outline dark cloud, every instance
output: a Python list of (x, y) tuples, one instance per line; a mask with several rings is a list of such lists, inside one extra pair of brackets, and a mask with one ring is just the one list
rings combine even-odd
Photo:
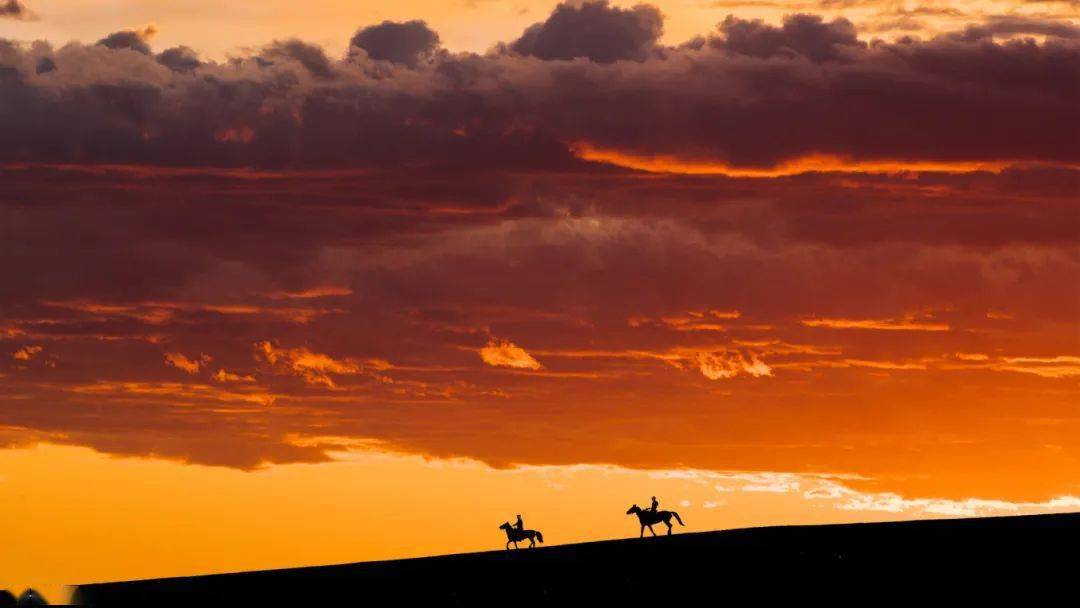
[[(632, 62), (604, 63), (636, 46), (567, 63), (512, 53), (428, 55), (435, 47), (434, 36), (419, 22), (380, 25), (360, 31), (355, 41), (369, 53), (333, 61), (321, 48), (296, 40), (281, 41), (225, 63), (201, 61), (181, 46), (153, 56), (146, 41), (153, 30), (119, 32), (93, 46), (8, 43), (2, 53), (0, 158), (6, 161), (97, 162), (282, 167), (395, 166), (403, 163), (462, 168), (598, 169), (575, 159), (571, 147), (578, 142), (644, 156), (660, 154), (746, 166), (769, 166), (806, 156), (826, 154), (855, 159), (1009, 160), (1080, 163), (1080, 143), (1065, 126), (1080, 119), (1080, 44), (1060, 35), (1045, 41), (952, 37), (867, 44), (857, 41), (851, 23), (797, 14), (778, 26), (728, 18), (715, 37), (698, 45), (659, 49)], [(582, 19), (635, 20), (650, 9), (619, 9), (596, 3), (561, 7), (540, 28), (556, 40)], [(607, 41), (611, 38), (567, 35), (565, 57), (580, 54), (579, 40)]]
[(420, 61), (433, 55), (438, 48), (440, 40), (438, 34), (429, 28), (425, 22), (420, 20), (403, 22), (384, 21), (380, 24), (366, 27), (359, 30), (350, 41), (351, 47), (362, 49), (371, 59), (388, 61), (412, 67), (416, 66)]
[(1056, 37), (1075, 40), (1080, 38), (1080, 27), (1066, 20), (1027, 17), (1011, 15), (989, 17), (984, 23), (971, 25), (960, 32), (952, 35), (953, 38), (965, 41), (975, 41), (990, 38), (994, 36), (1008, 36), (1018, 34), (1031, 34)]
[(277, 41), (264, 48), (260, 57), (271, 63), (276, 60), (285, 59), (295, 61), (305, 68), (313, 76), (320, 79), (331, 79), (335, 73), (333, 65), (322, 48), (296, 39), (282, 41)]
[(157, 32), (156, 26), (149, 26), (138, 30), (124, 30), (112, 33), (98, 41), (98, 44), (107, 48), (117, 50), (131, 50), (146, 55), (151, 55), (151, 49), (148, 42)]
[(41, 57), (37, 62), (35, 69), (35, 73), (40, 74), (48, 73), (54, 71), (57, 67), (54, 60), (50, 57)]
[(0, 19), (5, 18), (21, 20), (31, 20), (36, 19), (36, 15), (27, 9), (25, 5), (18, 0), (0, 0)]
[(547, 20), (529, 27), (520, 38), (510, 44), (508, 49), (520, 54), (547, 60), (586, 58), (599, 63), (609, 63), (620, 60), (644, 60), (654, 48), (663, 31), (663, 18), (657, 7), (641, 4), (627, 10), (610, 6), (607, 0), (590, 0), (579, 3), (562, 3), (557, 6)]
[[(334, 441), (295, 443), (296, 436), (374, 437), (393, 447), (440, 455), (478, 457), (495, 464), (597, 461), (659, 467), (669, 456), (686, 466), (731, 467), (740, 460), (714, 447), (747, 440), (820, 445), (824, 438), (846, 446), (865, 434), (904, 441), (949, 424), (925, 415), (950, 403), (950, 396), (927, 388), (950, 384), (946, 371), (844, 370), (844, 359), (916, 362), (953, 352), (1070, 353), (1077, 305), (1073, 287), (1080, 278), (1075, 200), (1078, 172), (1017, 171), (1004, 174), (839, 176), (817, 175), (751, 180), (710, 176), (649, 178), (625, 174), (469, 174), (401, 169), (349, 173), (157, 170), (115, 166), (6, 169), (0, 208), (0, 233), (5, 243), (0, 290), (0, 425), (29, 427), (113, 454), (146, 455), (249, 469), (268, 462), (319, 462)], [(732, 344), (732, 340), (810, 344), (837, 354), (825, 358), (838, 369), (776, 369), (774, 379), (731, 379), (714, 408), (699, 405), (717, 386), (696, 371), (655, 360), (558, 357), (555, 351), (659, 352)], [(1009, 412), (1066, 413), (1076, 398), (1064, 381), (1017, 375), (1007, 386), (984, 386), (984, 376), (964, 376), (965, 390), (980, 390), (979, 407), (958, 421), (969, 434)], [(389, 360), (380, 380), (361, 374), (334, 376), (335, 391), (259, 366), (251, 346), (262, 339), (343, 360)], [(887, 318), (927, 307), (957, 330), (883, 343), (880, 337), (800, 327), (800, 314)], [(509, 337), (555, 373), (594, 374), (579, 378), (535, 377), (484, 367), (475, 352), (489, 334)], [(713, 308), (741, 310), (722, 332), (682, 332), (628, 322), (637, 316), (658, 319)], [(209, 368), (193, 376), (162, 364), (163, 352), (213, 356)], [(9, 354), (25, 344), (45, 344), (58, 364), (21, 367)], [(818, 465), (870, 472), (845, 451), (802, 454)], [(332, 309), (303, 323), (263, 312), (268, 306)], [(328, 284), (346, 288), (334, 295), (282, 300), (280, 294)], [(1007, 311), (1027, 326), (1015, 333), (984, 317), (987, 309)], [(825, 355), (762, 355), (768, 363), (798, 365)], [(219, 384), (209, 376), (221, 368), (255, 381)], [(871, 394), (881, 408), (891, 416), (857, 417)], [(751, 460), (763, 464), (776, 449), (760, 449)], [(747, 412), (784, 412), (764, 422)], [(642, 452), (639, 440), (669, 448)], [(896, 420), (911, 420), (911, 429), (888, 426)], [(42, 406), (28, 409), (26, 393)]]
[(178, 46), (167, 49), (159, 54), (157, 57), (158, 62), (175, 71), (180, 72), (192, 72), (202, 64), (194, 50), (185, 46)]
[(761, 58), (784, 57), (804, 57), (815, 62), (820, 62), (839, 59), (850, 49), (864, 49), (866, 44), (858, 40), (855, 26), (848, 20), (839, 17), (827, 23), (818, 15), (798, 14), (785, 17), (781, 27), (771, 26), (759, 20), (750, 21), (728, 16), (719, 26), (720, 36), (710, 40), (711, 46), (736, 54)]

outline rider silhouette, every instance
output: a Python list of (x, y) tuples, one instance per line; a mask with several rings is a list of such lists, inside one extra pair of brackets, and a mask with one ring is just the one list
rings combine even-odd
[(659, 504), (657, 499), (654, 495), (652, 498), (651, 506), (648, 510), (653, 513), (656, 513), (658, 509), (658, 504)]
[(516, 523), (514, 524), (514, 528), (518, 531), (523, 531), (523, 523), (522, 516), (518, 513)]

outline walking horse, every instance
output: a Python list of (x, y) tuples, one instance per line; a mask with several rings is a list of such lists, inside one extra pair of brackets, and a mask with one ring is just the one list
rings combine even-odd
[(537, 530), (519, 530), (512, 526), (510, 523), (506, 522), (499, 527), (506, 532), (508, 540), (505, 547), (508, 551), (512, 542), (515, 549), (519, 548), (517, 543), (527, 540), (530, 542), (529, 548), (535, 547), (536, 540), (543, 544), (544, 541), (542, 533)]
[(655, 531), (652, 526), (658, 523), (663, 523), (667, 525), (667, 534), (671, 536), (673, 527), (670, 520), (673, 518), (681, 525), (685, 525), (677, 512), (671, 511), (659, 511), (643, 510), (635, 504), (627, 511), (627, 515), (636, 514), (641, 525), (641, 532), (640, 537), (643, 537), (646, 526), (655, 537), (656, 535)]

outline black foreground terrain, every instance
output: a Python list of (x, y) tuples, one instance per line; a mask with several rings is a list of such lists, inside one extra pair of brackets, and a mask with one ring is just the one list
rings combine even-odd
[[(943, 601), (968, 605), (976, 599), (1032, 606), (1052, 599), (1076, 606), (1080, 596), (1080, 514), (1068, 514), (847, 525), (771, 527), (679, 534), (668, 537), (621, 540), (402, 560), (77, 586), (74, 602), (100, 606), (310, 605), (321, 602), (357, 606), (712, 606), (801, 605), (942, 605)], [(503, 542), (492, 533), (493, 545)]]

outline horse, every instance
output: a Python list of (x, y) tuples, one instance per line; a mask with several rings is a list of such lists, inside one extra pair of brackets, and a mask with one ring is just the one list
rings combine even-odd
[(515, 549), (519, 548), (517, 542), (527, 540), (530, 542), (529, 548), (535, 547), (535, 541), (544, 542), (543, 536), (541, 532), (537, 530), (516, 530), (510, 523), (506, 522), (499, 527), (505, 531), (508, 539), (505, 549), (509, 550), (509, 545), (513, 542)]
[(681, 526), (685, 525), (677, 512), (671, 511), (659, 511), (655, 512), (647, 510), (643, 510), (635, 504), (627, 511), (627, 515), (636, 514), (641, 525), (641, 533), (639, 537), (643, 537), (645, 528), (648, 527), (653, 536), (657, 536), (652, 526), (661, 522), (667, 525), (667, 534), (671, 536), (673, 527), (671, 523), (672, 516)]

